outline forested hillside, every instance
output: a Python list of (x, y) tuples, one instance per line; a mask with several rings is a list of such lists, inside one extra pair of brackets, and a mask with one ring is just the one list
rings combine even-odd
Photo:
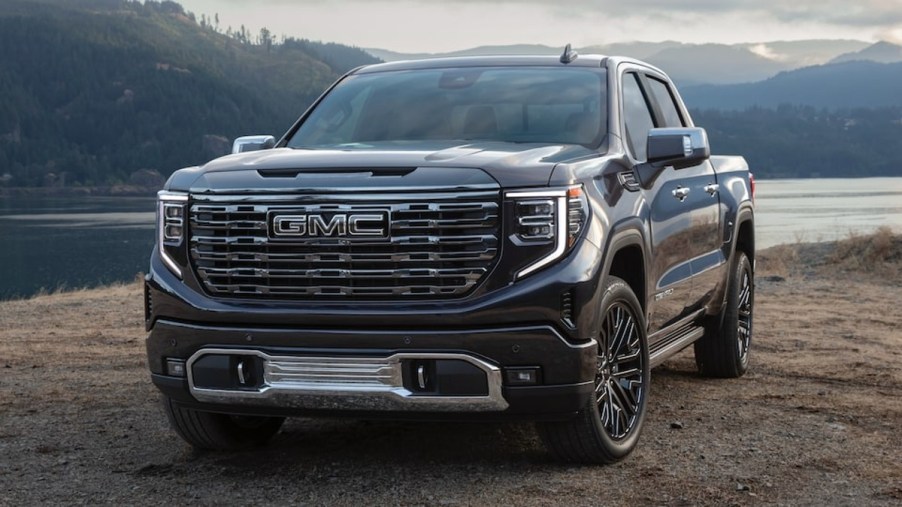
[(691, 112), (696, 125), (706, 127), (713, 153), (718, 154), (741, 154), (746, 158), (756, 176), (764, 178), (851, 177), (876, 176), (902, 176), (902, 161), (899, 154), (902, 149), (902, 106), (873, 109), (824, 109), (807, 106), (783, 105), (775, 108), (755, 107), (743, 110), (695, 110)]
[(48, 186), (101, 185), (128, 181), (137, 170), (148, 169), (167, 175), (182, 166), (200, 163), (224, 153), (233, 137), (251, 133), (281, 134), (325, 87), (349, 68), (378, 60), (357, 48), (292, 39), (278, 40), (265, 29), (251, 35), (245, 27), (220, 27), (217, 20), (187, 12), (175, 2), (130, 2), (123, 0), (4, 0), (0, 5), (0, 186)]
[(728, 85), (681, 86), (681, 94), (689, 107), (726, 109), (744, 109), (748, 107), (775, 107), (785, 104), (796, 104), (828, 109), (902, 107), (902, 63), (880, 63), (872, 61), (851, 61), (809, 67), (781, 73), (771, 78), (758, 82)]

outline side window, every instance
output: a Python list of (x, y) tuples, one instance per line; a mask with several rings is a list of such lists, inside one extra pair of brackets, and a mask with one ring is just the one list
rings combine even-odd
[(651, 88), (651, 92), (660, 107), (663, 117), (665, 127), (684, 127), (685, 125), (677, 107), (673, 96), (665, 82), (648, 75), (647, 82)]
[(640, 161), (646, 160), (647, 141), (648, 131), (654, 127), (653, 118), (646, 100), (639, 84), (638, 77), (635, 73), (626, 73), (623, 78), (622, 87), (624, 124), (626, 129), (626, 139), (630, 149), (635, 158)]

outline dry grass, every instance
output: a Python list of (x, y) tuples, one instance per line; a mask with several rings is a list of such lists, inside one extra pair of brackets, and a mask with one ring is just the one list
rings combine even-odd
[(778, 276), (785, 277), (815, 275), (833, 275), (837, 273), (848, 275), (883, 278), (891, 280), (897, 279), (902, 272), (902, 235), (896, 234), (888, 227), (881, 227), (869, 235), (850, 232), (846, 239), (830, 243), (804, 243), (800, 242), (775, 246), (758, 252), (757, 257), (757, 271), (760, 276)]
[(902, 263), (902, 235), (895, 235), (889, 227), (883, 226), (871, 235), (861, 235), (854, 233), (850, 233), (847, 239), (837, 242), (833, 251), (826, 259), (827, 265), (846, 272), (862, 272), (883, 275), (895, 276), (899, 274)]
[(756, 256), (757, 260), (756, 269), (759, 275), (788, 277), (792, 274), (793, 268), (797, 266), (799, 255), (799, 244), (783, 244), (758, 252)]

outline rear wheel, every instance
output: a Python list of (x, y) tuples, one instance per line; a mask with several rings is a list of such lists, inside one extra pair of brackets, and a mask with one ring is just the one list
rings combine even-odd
[(644, 318), (638, 300), (626, 282), (612, 276), (607, 283), (601, 307), (602, 320), (597, 357), (597, 368), (595, 380), (595, 395), (573, 420), (539, 423), (539, 431), (547, 447), (560, 459), (573, 462), (601, 464), (613, 463), (624, 458), (635, 448), (645, 416), (649, 379), (648, 352)]
[(279, 430), (285, 419), (281, 417), (243, 416), (205, 412), (181, 406), (175, 403), (167, 397), (163, 398), (163, 406), (171, 425), (180, 437), (197, 449), (216, 450), (236, 450), (267, 443)]
[(749, 350), (751, 343), (753, 327), (754, 292), (754, 282), (752, 266), (747, 256), (742, 252), (737, 251), (730, 275), (725, 304), (719, 315), (707, 323), (704, 337), (695, 343), (695, 358), (700, 373), (709, 377), (732, 378), (741, 376), (747, 371), (749, 362)]

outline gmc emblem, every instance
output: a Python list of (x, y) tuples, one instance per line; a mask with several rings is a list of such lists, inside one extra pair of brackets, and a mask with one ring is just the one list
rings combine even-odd
[(374, 210), (355, 213), (331, 213), (287, 214), (283, 215), (272, 213), (270, 223), (270, 236), (275, 239), (306, 238), (357, 238), (361, 239), (388, 238), (389, 218), (387, 212)]

